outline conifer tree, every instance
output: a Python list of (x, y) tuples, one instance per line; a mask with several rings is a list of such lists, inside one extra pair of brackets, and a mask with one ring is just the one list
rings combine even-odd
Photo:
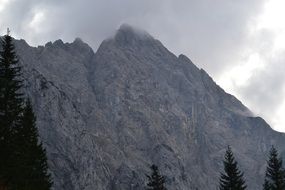
[(20, 186), (22, 190), (49, 190), (52, 184), (50, 176), (48, 172), (48, 168), (46, 154), (45, 150), (42, 145), (37, 138), (39, 138), (38, 131), (36, 125), (36, 118), (31, 105), (30, 101), (28, 100), (24, 109), (20, 127), (18, 129), (18, 142), (22, 142), (19, 146), (21, 152), (18, 157), (19, 158), (18, 162), (21, 163), (19, 167), (19, 175), (17, 175), (17, 182), (18, 186)]
[(268, 165), (266, 170), (265, 181), (263, 186), (264, 188), (264, 190), (268, 189), (271, 190), (285, 190), (285, 170), (284, 170), (281, 157), (278, 156), (278, 153), (276, 149), (272, 145), (270, 152), (269, 159), (267, 162)]
[(221, 173), (219, 187), (220, 190), (245, 190), (246, 188), (247, 187), (243, 178), (243, 173), (239, 170), (233, 154), (230, 147), (228, 145), (228, 148), (225, 154), (223, 163), (224, 167), (224, 173)]
[(165, 177), (160, 175), (158, 168), (156, 165), (152, 165), (151, 167), (152, 173), (149, 177), (149, 175), (147, 175), (148, 181), (146, 190), (167, 190), (164, 184), (165, 184)]
[(21, 90), (23, 83), (21, 79), (21, 67), (19, 66), (13, 43), (13, 40), (8, 31), (7, 35), (1, 38), (0, 65), (0, 189), (23, 190), (49, 190), (52, 183), (48, 171), (47, 160), (45, 150), (42, 145), (38, 140), (38, 133), (35, 123), (36, 119), (29, 100), (24, 108), (24, 99)]
[(20, 90), (22, 86), (22, 80), (20, 79), (21, 73), (21, 68), (18, 63), (18, 60), (16, 55), (14, 46), (12, 40), (13, 40), (8, 31), (6, 35), (1, 39), (1, 43), (2, 47), (0, 53), (0, 183), (6, 185), (16, 171), (17, 170), (14, 159), (15, 155), (14, 156), (16, 145), (15, 140), (15, 136), (16, 130), (19, 124), (21, 115), (22, 114), (23, 96)]
[(265, 181), (263, 185), (263, 190), (270, 190), (270, 186), (268, 181), (265, 179)]

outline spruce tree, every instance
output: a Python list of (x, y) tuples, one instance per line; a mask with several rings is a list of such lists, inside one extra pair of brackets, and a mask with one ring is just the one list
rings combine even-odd
[(219, 187), (220, 190), (243, 190), (247, 187), (243, 178), (243, 173), (239, 170), (232, 151), (231, 150), (231, 149), (228, 145), (228, 148), (225, 154), (223, 163), (224, 167), (224, 173), (221, 173)]
[(269, 159), (267, 162), (268, 165), (266, 170), (265, 181), (263, 187), (264, 190), (268, 189), (271, 190), (285, 190), (285, 170), (284, 170), (281, 157), (278, 156), (278, 153), (276, 149), (272, 145), (270, 152)]
[(263, 190), (270, 190), (271, 189), (270, 186), (269, 182), (265, 179), (265, 181), (263, 185)]
[(20, 91), (23, 85), (20, 78), (21, 74), (21, 68), (18, 63), (18, 59), (16, 55), (12, 37), (8, 33), (1, 40), (2, 47), (0, 53), (0, 183), (6, 185), (8, 184), (12, 177), (15, 172), (17, 172), (17, 167), (15, 163), (15, 159), (16, 145), (15, 138), (16, 130), (19, 125), (20, 119), (22, 113), (23, 97), (22, 93)]
[(149, 177), (149, 175), (147, 175), (148, 181), (146, 190), (167, 190), (164, 184), (165, 184), (165, 177), (160, 175), (158, 168), (156, 165), (152, 165), (151, 167), (152, 173)]
[(21, 190), (49, 190), (52, 184), (50, 175), (48, 172), (48, 168), (46, 154), (45, 150), (42, 145), (42, 143), (38, 141), (39, 137), (38, 132), (36, 125), (36, 118), (31, 105), (30, 101), (28, 100), (24, 109), (20, 127), (18, 129), (18, 142), (22, 142), (19, 146), (21, 150), (21, 152), (17, 158), (21, 158), (17, 161), (22, 164), (19, 167), (19, 175), (17, 175), (17, 183)]
[(21, 92), (23, 85), (21, 78), (21, 68), (19, 65), (12, 39), (8, 32), (1, 40), (0, 63), (0, 189), (23, 190), (49, 190), (52, 184), (48, 171), (47, 160), (45, 150), (40, 142), (38, 142), (38, 133), (35, 123), (36, 119), (29, 100), (24, 108), (24, 97)]

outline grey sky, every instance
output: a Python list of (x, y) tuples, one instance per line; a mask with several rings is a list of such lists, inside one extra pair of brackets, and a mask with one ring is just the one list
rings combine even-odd
[(263, 116), (275, 129), (285, 131), (285, 118), (281, 117), (285, 114), (285, 51), (285, 22), (281, 19), (285, 18), (285, 3), (280, 0), (142, 0), (36, 0), (0, 0), (1, 32), (4, 33), (6, 27), (10, 27), (13, 35), (19, 38), (23, 38), (33, 45), (38, 45), (61, 38), (65, 41), (72, 41), (76, 37), (80, 37), (91, 45), (95, 51), (102, 40), (112, 35), (116, 29), (123, 23), (127, 23), (142, 28), (161, 41), (169, 49), (177, 54), (184, 53), (198, 66), (203, 68), (226, 90), (236, 96), (257, 114)]

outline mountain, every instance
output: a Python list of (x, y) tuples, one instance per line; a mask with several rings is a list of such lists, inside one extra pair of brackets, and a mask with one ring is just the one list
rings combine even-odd
[(88, 45), (78, 38), (73, 43), (64, 43), (60, 40), (37, 47), (31, 47), (23, 40), (15, 40), (16, 46), (23, 68), (26, 90), (26, 94), (31, 97), (37, 117), (37, 122), (41, 139), (46, 147), (55, 190), (143, 190), (146, 180), (145, 174), (149, 173), (149, 166), (154, 163), (159, 166), (161, 173), (166, 176), (167, 185), (169, 189), (186, 190), (198, 188), (205, 190), (215, 189), (218, 184), (219, 173), (222, 169), (222, 161), (227, 145), (231, 145), (233, 151), (246, 178), (249, 189), (260, 189), (263, 182), (267, 156), (270, 146), (274, 145), (284, 154), (284, 149), (285, 138), (284, 134), (273, 131), (267, 123), (260, 117), (254, 117), (250, 110), (232, 95), (228, 94), (214, 82), (212, 78), (203, 70), (198, 68), (184, 55), (175, 56), (158, 41), (147, 33), (133, 28), (127, 25), (122, 25), (113, 37), (103, 41), (98, 50), (94, 52)]

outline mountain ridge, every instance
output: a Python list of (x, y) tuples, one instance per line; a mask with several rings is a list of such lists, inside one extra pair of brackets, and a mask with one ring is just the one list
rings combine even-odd
[(215, 188), (218, 182), (218, 172), (221, 168), (223, 154), (226, 147), (230, 144), (247, 178), (250, 189), (256, 189), (261, 187), (264, 173), (266, 155), (272, 144), (276, 145), (283, 155), (284, 134), (273, 131), (263, 119), (256, 117), (237, 99), (220, 88), (206, 72), (194, 65), (190, 59), (183, 55), (176, 56), (164, 47), (162, 43), (147, 34), (138, 34), (128, 26), (122, 26), (114, 37), (104, 40), (96, 52), (80, 39), (70, 43), (64, 43), (60, 40), (48, 43), (44, 46), (32, 47), (22, 41), (15, 41), (26, 81), (26, 93), (31, 97), (38, 120), (38, 125), (41, 138), (47, 150), (51, 171), (55, 180), (54, 189), (80, 189), (90, 190), (95, 188), (99, 190), (120, 189), (143, 189), (148, 168), (153, 162), (159, 166), (163, 174), (167, 176), (167, 184), (169, 188), (178, 189), (198, 188), (207, 190)]

